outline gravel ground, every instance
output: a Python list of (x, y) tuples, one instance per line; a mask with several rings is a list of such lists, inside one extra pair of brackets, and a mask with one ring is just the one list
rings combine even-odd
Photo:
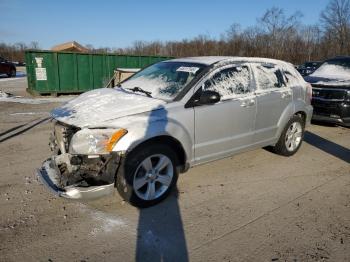
[[(162, 203), (154, 207), (140, 210), (125, 203), (117, 194), (89, 202), (76, 202), (54, 197), (38, 181), (33, 172), (49, 156), (48, 139), (51, 124), (39, 121), (48, 116), (48, 112), (60, 103), (26, 104), (0, 101), (0, 261), (205, 261), (350, 261), (350, 129), (334, 126), (312, 125), (306, 133), (305, 141), (297, 154), (289, 158), (278, 156), (263, 148), (193, 168), (179, 178), (177, 191)], [(0, 90), (23, 93), (26, 83), (24, 78), (8, 81), (0, 81)], [(29, 128), (25, 132), (15, 133), (25, 125)]]

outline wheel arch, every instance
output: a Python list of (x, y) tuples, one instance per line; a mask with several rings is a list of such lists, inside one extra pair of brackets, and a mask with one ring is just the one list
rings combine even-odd
[(304, 125), (305, 125), (307, 117), (307, 115), (305, 111), (299, 111), (297, 112), (293, 115), (298, 115), (303, 119)]
[(295, 115), (300, 115), (303, 119), (305, 125), (307, 118), (307, 114), (306, 110), (304, 110), (306, 105), (303, 103), (297, 102), (299, 103), (290, 103), (284, 111), (281, 116), (278, 123), (278, 131), (276, 137), (277, 138), (279, 138), (286, 125), (291, 117)]
[(188, 168), (187, 160), (187, 156), (184, 148), (180, 142), (180, 141), (173, 137), (168, 135), (161, 135), (153, 137), (152, 137), (136, 145), (126, 153), (126, 157), (132, 152), (137, 151), (135, 150), (140, 150), (144, 147), (151, 146), (155, 144), (161, 144), (169, 146), (175, 153), (177, 156), (179, 162), (178, 164), (179, 172), (185, 172)]

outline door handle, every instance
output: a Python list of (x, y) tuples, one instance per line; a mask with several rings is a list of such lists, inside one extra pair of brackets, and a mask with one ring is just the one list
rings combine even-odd
[(243, 100), (241, 104), (242, 107), (250, 107), (254, 105), (255, 105), (255, 99), (246, 99), (248, 100)]
[(281, 96), (282, 98), (286, 99), (291, 97), (292, 96), (291, 92), (287, 91), (288, 92), (283, 92)]

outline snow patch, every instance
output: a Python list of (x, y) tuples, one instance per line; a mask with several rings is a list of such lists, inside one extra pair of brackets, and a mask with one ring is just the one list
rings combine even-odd
[(48, 115), (48, 112), (17, 112), (15, 113), (14, 113), (8, 114), (12, 116), (19, 115), (34, 115), (43, 114)]
[(116, 71), (127, 72), (129, 72), (135, 73), (141, 70), (140, 68), (116, 68), (115, 72)]
[(11, 78), (4, 74), (0, 74), (0, 82), (4, 82), (18, 80), (26, 80), (25, 75), (26, 77), (26, 73), (24, 72), (19, 71), (17, 72), (16, 73), (16, 77), (11, 77)]
[(45, 98), (27, 98), (20, 96), (16, 96), (10, 93), (7, 93), (0, 90), (0, 102), (11, 102), (25, 104), (38, 104), (53, 103), (57, 103), (66, 102), (72, 99), (73, 98), (72, 96), (68, 97), (59, 97), (51, 98), (53, 97)]
[(121, 219), (113, 217), (99, 211), (95, 211), (94, 214), (94, 220), (100, 225), (97, 225), (91, 229), (90, 233), (91, 237), (101, 233), (110, 233), (117, 229), (126, 225)]
[(256, 68), (257, 73), (258, 77), (257, 77), (259, 89), (263, 90), (268, 89), (275, 88), (279, 83), (276, 73), (278, 70), (278, 68), (272, 67), (266, 67), (259, 65)]
[(82, 204), (78, 204), (80, 209), (83, 213), (87, 213), (94, 221), (94, 226), (91, 230), (90, 232), (90, 236), (95, 236), (102, 233), (110, 233), (122, 227), (124, 227), (128, 225), (120, 218), (103, 212), (98, 210), (93, 210), (87, 207), (86, 205)]
[(339, 65), (329, 64), (326, 63), (322, 65), (314, 72), (309, 76), (316, 77), (327, 78), (332, 79), (336, 79), (341, 82), (341, 81), (348, 80), (350, 81), (350, 68), (347, 68)]
[(21, 71), (17, 71), (16, 73), (16, 77), (25, 77), (26, 75), (26, 73)]
[(23, 78), (0, 78), (0, 82), (16, 81), (24, 81), (27, 79)]
[(143, 113), (155, 109), (159, 108), (166, 103), (165, 101), (148, 97), (143, 95), (139, 95), (132, 92), (126, 91), (120, 88), (110, 89), (112, 88), (102, 88), (84, 93), (78, 97), (72, 100), (58, 108), (54, 109), (51, 113), (52, 117), (62, 122), (80, 127), (86, 127), (92, 125), (97, 125), (103, 122), (119, 118), (133, 114)]
[(238, 95), (244, 94), (250, 92), (250, 73), (248, 68), (239, 66), (235, 67), (229, 66), (229, 67), (221, 70), (213, 75), (210, 79), (205, 82), (203, 89), (206, 90), (210, 90), (218, 92), (222, 96), (221, 99), (223, 100), (230, 99)]
[[(122, 88), (131, 89), (135, 87), (140, 87), (144, 90), (150, 92), (153, 97), (168, 101), (175, 95), (177, 94), (179, 89), (180, 89), (188, 83), (183, 84), (178, 82), (171, 81), (164, 75), (160, 75), (160, 76), (153, 78), (143, 76), (128, 80), (122, 84)], [(188, 79), (192, 79), (189, 76)], [(138, 93), (141, 94), (143, 93)]]
[(0, 91), (0, 98), (7, 98), (15, 96), (14, 95), (10, 93), (4, 92), (1, 90)]
[[(256, 67), (259, 66), (267, 69), (270, 68), (277, 68), (284, 72), (288, 78), (287, 85), (292, 87), (295, 86), (300, 86), (306, 83), (302, 76), (299, 74), (292, 64), (281, 60), (271, 59), (267, 58), (251, 57), (224, 57), (222, 61), (218, 62), (214, 65), (214, 68), (218, 68), (226, 65), (235, 64), (244, 65), (245, 63), (249, 63), (252, 65), (257, 65), (254, 67), (252, 67), (253, 70), (258, 71)], [(264, 89), (260, 87), (269, 82), (271, 86), (271, 81), (274, 82), (275, 78), (273, 75), (271, 79), (265, 79), (265, 81), (261, 82), (259, 89)], [(260, 79), (258, 79), (256, 84), (259, 84)]]

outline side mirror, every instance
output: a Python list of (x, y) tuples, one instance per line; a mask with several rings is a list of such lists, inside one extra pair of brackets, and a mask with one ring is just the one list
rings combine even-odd
[(197, 103), (197, 104), (202, 105), (209, 105), (214, 104), (220, 101), (220, 94), (218, 92), (209, 90), (206, 90), (201, 93), (199, 100)]

